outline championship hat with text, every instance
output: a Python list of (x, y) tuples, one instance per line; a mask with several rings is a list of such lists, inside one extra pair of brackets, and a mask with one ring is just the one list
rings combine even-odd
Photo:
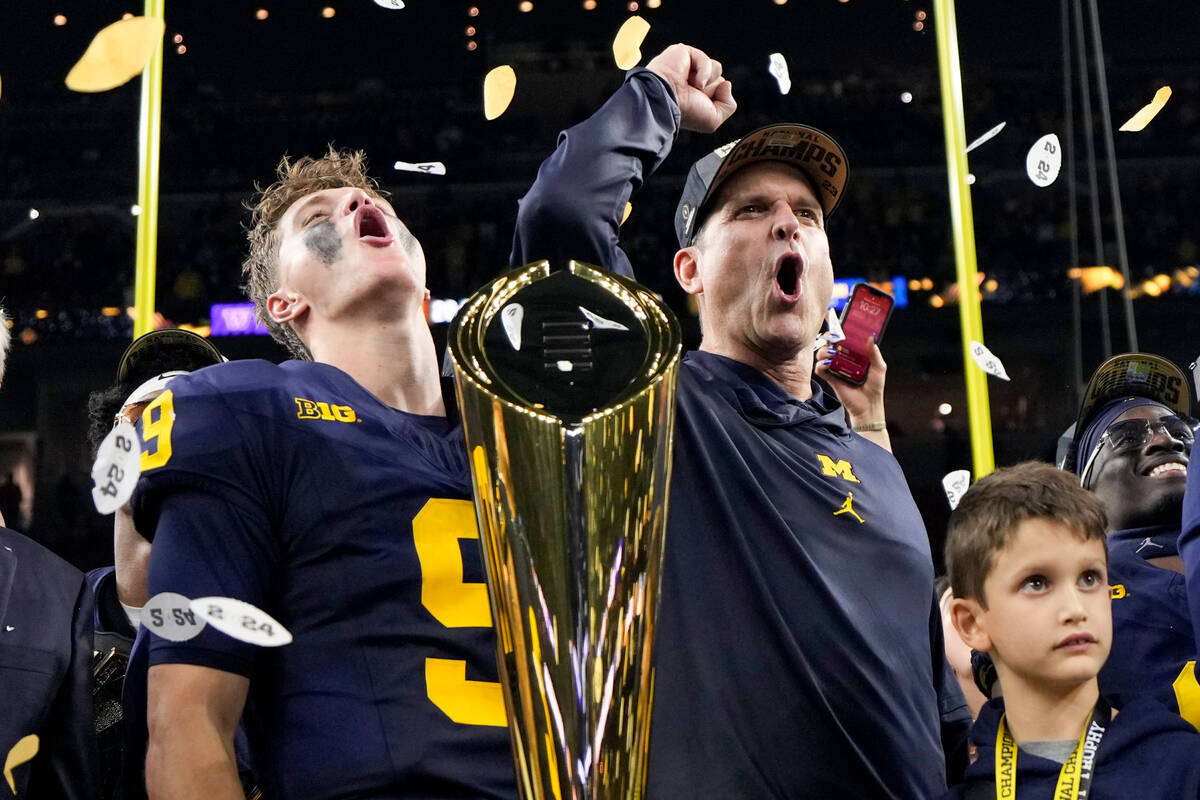
[(1112, 418), (1100, 416), (1102, 412), (1116, 401), (1135, 398), (1159, 404), (1182, 416), (1190, 416), (1192, 399), (1187, 380), (1183, 372), (1170, 360), (1148, 353), (1128, 353), (1114, 356), (1103, 363), (1091, 377), (1087, 385), (1076, 421), (1060, 438), (1056, 458), (1059, 468), (1077, 471), (1083, 467), (1081, 461), (1086, 460), (1087, 453), (1079, 457), (1079, 447), (1087, 440), (1093, 444), (1096, 436), (1089, 434), (1095, 422), (1111, 424)]
[(680, 246), (686, 247), (692, 244), (703, 217), (710, 209), (706, 207), (724, 181), (737, 170), (750, 164), (765, 161), (779, 161), (793, 165), (805, 173), (811, 181), (825, 217), (829, 217), (840, 201), (846, 185), (848, 164), (843, 150), (833, 138), (818, 129), (799, 124), (783, 123), (760, 128), (735, 141), (723, 145), (694, 163), (689, 171), (675, 215), (675, 228)]

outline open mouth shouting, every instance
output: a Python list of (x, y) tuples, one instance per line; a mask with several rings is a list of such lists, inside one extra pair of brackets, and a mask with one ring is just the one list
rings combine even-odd
[(374, 206), (364, 205), (357, 210), (355, 217), (356, 232), (359, 239), (375, 246), (385, 246), (393, 242), (393, 237), (389, 229), (383, 212)]
[(776, 262), (776, 269), (775, 280), (777, 288), (785, 301), (794, 302), (799, 299), (802, 293), (801, 279), (803, 275), (805, 265), (803, 257), (800, 253), (789, 251), (779, 256)]

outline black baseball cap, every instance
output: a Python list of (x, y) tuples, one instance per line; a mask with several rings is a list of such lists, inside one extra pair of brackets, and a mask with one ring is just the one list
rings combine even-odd
[(781, 161), (797, 167), (807, 175), (812, 182), (825, 217), (830, 216), (840, 201), (847, 181), (848, 165), (844, 151), (832, 137), (813, 127), (792, 123), (781, 123), (756, 129), (740, 139), (727, 143), (695, 162), (690, 169), (675, 215), (675, 228), (680, 246), (687, 247), (692, 243), (702, 217), (708, 210), (706, 206), (724, 180), (742, 167), (762, 161)]
[(1075, 422), (1060, 438), (1056, 459), (1060, 468), (1074, 471), (1078, 447), (1099, 413), (1114, 401), (1126, 398), (1145, 398), (1172, 410), (1177, 414), (1188, 417), (1191, 413), (1192, 399), (1187, 379), (1181, 369), (1168, 359), (1148, 353), (1126, 353), (1109, 358), (1096, 370), (1089, 381)]
[(171, 369), (189, 372), (208, 366), (221, 363), (226, 360), (211, 341), (193, 332), (174, 328), (165, 328), (148, 332), (134, 340), (126, 349), (120, 359), (117, 376), (119, 383), (141, 383), (160, 370), (164, 358), (169, 352)]

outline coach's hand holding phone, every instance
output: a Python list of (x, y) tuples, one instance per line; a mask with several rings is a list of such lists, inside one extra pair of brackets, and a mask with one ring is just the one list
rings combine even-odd
[(891, 452), (890, 440), (886, 426), (884, 391), (887, 365), (877, 344), (872, 341), (870, 345), (870, 364), (865, 381), (858, 386), (829, 372), (829, 361), (834, 349), (828, 348), (825, 353), (826, 357), (817, 361), (815, 368), (815, 374), (833, 388), (839, 400), (847, 410), (852, 428), (864, 437)]

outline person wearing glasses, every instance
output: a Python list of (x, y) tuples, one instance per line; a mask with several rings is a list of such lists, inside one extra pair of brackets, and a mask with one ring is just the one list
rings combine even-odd
[(1116, 355), (1100, 366), (1089, 381), (1076, 423), (1059, 439), (1059, 467), (1078, 474), (1081, 486), (1095, 493), (1103, 501), (1109, 522), (1108, 546), (1114, 634), (1110, 657), (1099, 674), (1100, 692), (1118, 709), (1137, 696), (1149, 694), (1200, 728), (1200, 688), (1195, 677), (1196, 643), (1178, 543), (1187, 487), (1188, 464), (1198, 422), (1190, 416), (1192, 397), (1184, 373), (1167, 359), (1144, 353)]

